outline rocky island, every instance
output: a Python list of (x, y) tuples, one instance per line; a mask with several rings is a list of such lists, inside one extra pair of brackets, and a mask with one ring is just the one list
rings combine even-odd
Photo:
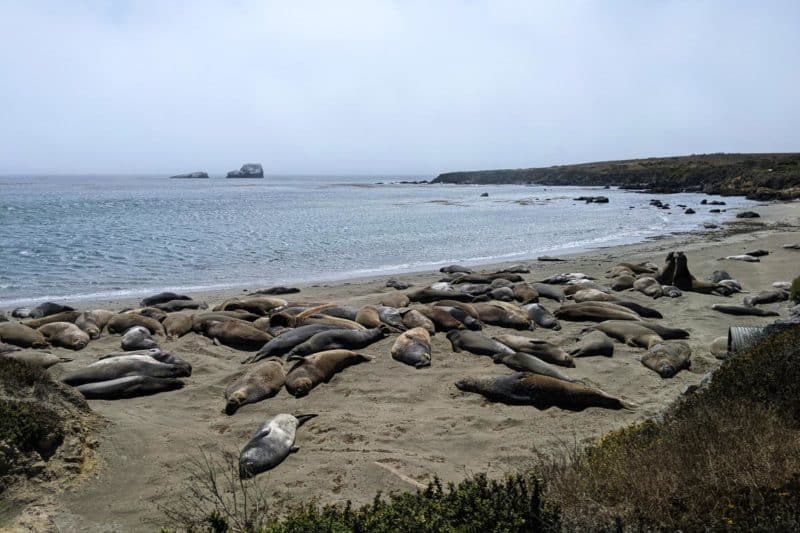
[(263, 178), (264, 176), (262, 165), (259, 163), (249, 163), (244, 165), (238, 170), (234, 170), (227, 173), (227, 178)]
[(742, 154), (720, 154), (710, 154), (586, 163), (536, 168), (451, 172), (441, 174), (431, 183), (486, 184), (520, 184), (598, 186), (617, 186), (628, 189), (639, 189), (654, 193), (697, 192), (724, 195), (745, 195), (749, 198), (759, 200), (800, 198), (800, 153)]
[(170, 177), (170, 179), (208, 179), (209, 177), (208, 173), (206, 172), (197, 171), (197, 172), (175, 175)]

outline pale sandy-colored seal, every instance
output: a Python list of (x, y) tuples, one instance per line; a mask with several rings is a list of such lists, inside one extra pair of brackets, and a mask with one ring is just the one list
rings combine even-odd
[(42, 326), (37, 330), (54, 346), (58, 346), (75, 350), (80, 350), (86, 347), (90, 341), (89, 335), (74, 324), (66, 322), (56, 322)]
[(134, 326), (124, 333), (121, 340), (121, 348), (125, 351), (130, 351), (148, 349), (158, 348), (158, 345), (148, 330), (141, 326)]
[(658, 343), (650, 347), (645, 355), (640, 359), (643, 365), (659, 374), (663, 378), (671, 378), (681, 370), (689, 368), (690, 364), (691, 349), (687, 343), (678, 341), (669, 343)]
[(495, 363), (502, 363), (513, 370), (543, 375), (566, 381), (576, 381), (574, 378), (562, 372), (556, 367), (531, 354), (522, 352), (518, 352), (511, 354), (498, 354), (492, 357)]
[(424, 315), (415, 309), (411, 309), (403, 315), (403, 324), (409, 329), (421, 327), (427, 331), (431, 335), (435, 334), (436, 329), (432, 321)]
[(43, 348), (49, 345), (42, 333), (32, 328), (17, 322), (5, 322), (0, 324), (0, 341), (24, 348)]
[(398, 292), (382, 295), (380, 302), (382, 305), (390, 307), (399, 308), (407, 307), (410, 303), (408, 296), (402, 293)]
[(580, 304), (565, 304), (556, 310), (554, 314), (557, 318), (572, 321), (592, 321), (601, 322), (607, 320), (623, 320), (638, 321), (642, 319), (637, 313), (627, 308), (607, 302), (585, 302)]
[(254, 327), (248, 323), (243, 322), (236, 320), (231, 321), (209, 321), (204, 324), (203, 334), (217, 342), (236, 349), (246, 351), (256, 351), (262, 348), (266, 343), (272, 339), (272, 336), (265, 332)]
[(493, 325), (510, 328), (523, 330), (531, 328), (531, 321), (528, 315), (527, 311), (514, 304), (496, 301), (482, 302), (473, 305), (478, 311), (481, 322)]
[(779, 316), (779, 312), (771, 311), (751, 306), (739, 305), (715, 304), (710, 307), (712, 309), (722, 313), (740, 316), (758, 316), (762, 317)]
[(662, 342), (663, 338), (650, 329), (636, 322), (630, 321), (607, 321), (588, 328), (589, 331), (594, 330), (598, 330), (613, 338), (630, 346), (648, 348), (654, 344)]
[(225, 390), (224, 395), (226, 400), (225, 413), (232, 416), (240, 407), (247, 404), (256, 403), (275, 396), (285, 384), (286, 376), (282, 361), (275, 357), (270, 357), (251, 368), (232, 382)]
[(87, 333), (91, 339), (95, 339), (99, 337), (102, 331), (111, 319), (116, 314), (114, 311), (99, 309), (87, 311), (80, 314), (75, 320), (74, 324)]
[(431, 353), (430, 334), (424, 328), (418, 327), (404, 332), (398, 337), (391, 349), (391, 355), (393, 359), (419, 369), (431, 365)]

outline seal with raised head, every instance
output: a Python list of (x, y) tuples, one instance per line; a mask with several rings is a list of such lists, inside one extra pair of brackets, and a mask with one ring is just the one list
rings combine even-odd
[(239, 475), (241, 479), (249, 479), (280, 464), (290, 454), (299, 450), (295, 443), (297, 429), (307, 421), (317, 416), (316, 414), (307, 414), (294, 416), (289, 414), (278, 414), (263, 424), (241, 451), (239, 459)]
[(702, 281), (695, 278), (688, 269), (688, 260), (683, 252), (677, 252), (675, 256), (676, 264), (674, 279), (673, 284), (681, 290), (697, 292), (708, 294), (718, 291), (719, 287), (717, 283)]
[(421, 368), (431, 366), (431, 353), (430, 334), (424, 328), (418, 327), (404, 332), (398, 337), (391, 349), (391, 355), (393, 359), (416, 368)]
[(362, 349), (384, 338), (386, 334), (382, 328), (375, 328), (361, 331), (351, 330), (337, 330), (323, 331), (315, 334), (307, 340), (295, 346), (289, 353), (290, 356), (304, 356), (319, 352), (343, 349), (345, 350)]
[(4, 322), (0, 324), (0, 341), (24, 348), (43, 348), (49, 345), (42, 333), (32, 328), (17, 322)]
[(652, 330), (639, 323), (630, 321), (607, 321), (588, 328), (588, 331), (596, 330), (600, 331), (613, 338), (630, 346), (648, 348), (655, 344), (663, 341), (663, 338)]
[(618, 410), (631, 407), (622, 401), (598, 389), (592, 388), (580, 383), (566, 381), (548, 376), (524, 372), (520, 372), (509, 375), (479, 378), (465, 378), (456, 382), (456, 387), (461, 391), (478, 393), (493, 401), (514, 405), (530, 405), (543, 410), (555, 406), (566, 410), (581, 411), (590, 407), (599, 407)]
[(336, 349), (318, 352), (308, 356), (290, 355), (286, 361), (295, 361), (295, 365), (287, 373), (285, 384), (287, 391), (295, 397), (301, 397), (306, 395), (320, 383), (327, 383), (335, 375), (350, 366), (364, 362), (371, 361), (371, 357), (348, 350)]
[(58, 346), (75, 350), (80, 350), (86, 347), (90, 341), (89, 335), (74, 324), (66, 322), (56, 322), (42, 326), (37, 330), (54, 346)]
[(478, 331), (460, 330), (453, 330), (447, 333), (447, 337), (451, 344), (453, 351), (458, 352), (465, 350), (476, 355), (480, 355), (493, 356), (499, 353), (514, 353), (515, 350), (500, 342)]
[(426, 330), (431, 335), (435, 334), (436, 329), (432, 321), (427, 317), (415, 309), (411, 309), (403, 315), (403, 324), (409, 329), (420, 327)]
[(254, 327), (248, 323), (235, 320), (230, 321), (210, 321), (204, 323), (203, 334), (217, 342), (236, 349), (246, 351), (256, 351), (261, 349), (273, 337), (267, 333)]
[(121, 340), (121, 347), (123, 351), (145, 350), (148, 349), (158, 348), (158, 344), (157, 344), (148, 330), (141, 326), (134, 326), (124, 333)]
[(252, 363), (268, 357), (277, 356), (282, 356), (288, 353), (296, 346), (308, 340), (316, 334), (325, 331), (345, 331), (338, 327), (325, 324), (311, 324), (291, 329), (270, 340), (255, 354), (245, 359), (242, 363)]
[(600, 331), (591, 331), (582, 337), (580, 346), (569, 352), (574, 357), (583, 357), (598, 356), (613, 357), (614, 347), (612, 340), (607, 335)]
[(533, 303), (522, 306), (522, 308), (526, 311), (531, 322), (539, 326), (547, 329), (560, 330), (561, 326), (553, 314), (542, 305), (538, 303)]
[(225, 413), (232, 416), (238, 409), (244, 405), (258, 402), (275, 396), (285, 384), (286, 376), (282, 361), (275, 357), (271, 357), (251, 368), (232, 382), (225, 390), (224, 395), (226, 400)]
[(100, 399), (109, 400), (138, 397), (182, 388), (184, 384), (183, 380), (172, 378), (159, 378), (135, 374), (129, 376), (103, 381), (85, 383), (76, 387), (77, 391), (81, 393), (86, 399)]
[(658, 343), (650, 347), (645, 355), (640, 359), (643, 365), (659, 374), (663, 378), (671, 378), (681, 370), (690, 368), (691, 347), (684, 342), (673, 342), (671, 343)]
[(665, 264), (656, 277), (657, 280), (663, 285), (674, 285), (674, 280), (676, 268), (676, 260), (674, 252), (669, 252), (666, 257)]
[(515, 352), (521, 352), (533, 355), (546, 362), (567, 367), (575, 367), (573, 359), (569, 354), (559, 347), (551, 343), (544, 340), (516, 335), (506, 335), (493, 336), (493, 339), (507, 346)]
[(576, 381), (574, 378), (562, 372), (556, 367), (531, 354), (522, 352), (517, 352), (512, 354), (498, 354), (493, 357), (493, 361), (497, 364), (503, 364), (513, 370), (543, 375), (566, 381)]

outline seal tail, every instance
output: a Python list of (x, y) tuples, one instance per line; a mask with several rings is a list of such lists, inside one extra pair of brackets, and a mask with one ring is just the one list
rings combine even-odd
[(318, 414), (298, 414), (300, 415), (295, 415), (295, 417), (298, 421), (298, 427), (302, 426), (305, 422), (318, 416)]

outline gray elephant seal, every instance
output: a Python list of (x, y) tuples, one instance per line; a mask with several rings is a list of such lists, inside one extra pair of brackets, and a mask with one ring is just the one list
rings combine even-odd
[(258, 402), (275, 396), (285, 384), (286, 376), (282, 361), (278, 358), (271, 357), (255, 366), (236, 379), (226, 388), (224, 395), (226, 400), (225, 413), (232, 416), (238, 409), (244, 405)]
[(666, 257), (665, 264), (661, 271), (655, 276), (662, 285), (670, 285), (674, 284), (674, 280), (676, 268), (676, 258), (674, 252), (669, 252)]
[(607, 321), (598, 324), (589, 328), (589, 331), (596, 330), (601, 331), (607, 335), (624, 343), (630, 346), (648, 348), (654, 344), (662, 342), (663, 338), (650, 329), (636, 322), (626, 321)]
[(619, 299), (615, 296), (596, 289), (580, 289), (573, 293), (573, 300), (577, 303), (592, 301), (598, 301), (615, 302)]
[(122, 334), (129, 329), (135, 326), (140, 326), (144, 327), (153, 334), (165, 334), (163, 326), (158, 320), (132, 312), (125, 312), (116, 315), (111, 318), (107, 326), (109, 333), (115, 334)]
[(261, 349), (268, 341), (272, 340), (272, 336), (265, 332), (254, 327), (248, 323), (235, 320), (231, 321), (209, 321), (204, 324), (203, 334), (215, 341), (238, 350), (249, 351), (256, 351)]
[(592, 331), (581, 337), (581, 345), (569, 353), (574, 357), (585, 357), (598, 356), (613, 357), (614, 345), (607, 335), (600, 331)]
[(301, 289), (294, 287), (275, 286), (267, 288), (256, 290), (251, 294), (262, 295), (275, 295), (292, 294), (299, 293)]
[(168, 313), (171, 313), (183, 310), (192, 310), (207, 309), (208, 307), (207, 303), (193, 300), (171, 300), (166, 302), (155, 304), (152, 307)]
[(24, 319), (30, 318), (31, 310), (32, 309), (24, 307), (20, 307), (12, 310), (11, 315), (13, 318)]
[(757, 316), (764, 317), (779, 316), (779, 313), (772, 311), (765, 310), (760, 308), (742, 305), (713, 304), (710, 308), (722, 313), (740, 316)]
[(643, 321), (636, 323), (653, 331), (666, 340), (684, 339), (689, 338), (690, 334), (687, 330), (678, 328), (673, 328), (651, 321)]
[(86, 383), (76, 387), (77, 391), (81, 393), (86, 399), (100, 399), (109, 400), (138, 397), (179, 389), (184, 386), (184, 382), (178, 379), (170, 378), (156, 378), (144, 375), (132, 375), (129, 376), (105, 381)]
[(86, 347), (90, 341), (89, 335), (74, 324), (66, 322), (56, 322), (42, 326), (37, 330), (54, 346), (58, 346), (75, 350), (80, 350)]
[(8, 354), (8, 353), (20, 351), (22, 349), (12, 344), (5, 344), (7, 343), (0, 342), (0, 355)]
[(420, 327), (426, 330), (431, 335), (435, 334), (436, 329), (432, 321), (424, 315), (415, 309), (411, 309), (403, 315), (403, 324), (409, 329)]
[(497, 364), (503, 364), (514, 370), (522, 372), (530, 372), (536, 374), (543, 375), (566, 381), (576, 381), (575, 379), (562, 372), (556, 367), (546, 362), (531, 354), (522, 352), (517, 352), (513, 354), (498, 354), (493, 357), (493, 361)]
[(145, 350), (148, 349), (158, 348), (158, 345), (155, 341), (150, 333), (146, 328), (139, 326), (134, 326), (125, 332), (121, 341), (121, 347), (123, 351)]
[(239, 473), (240, 479), (249, 479), (280, 464), (290, 454), (296, 452), (299, 448), (295, 446), (296, 430), (307, 421), (317, 416), (316, 414), (308, 414), (295, 416), (287, 414), (278, 414), (263, 424), (241, 451), (239, 459)]
[(404, 332), (398, 337), (391, 349), (391, 355), (393, 359), (416, 368), (430, 367), (431, 363), (431, 355), (430, 334), (423, 328), (419, 327)]
[(348, 350), (335, 349), (319, 352), (305, 357), (297, 355), (290, 355), (287, 360), (297, 362), (287, 374), (285, 385), (288, 392), (296, 397), (304, 396), (320, 383), (327, 383), (334, 375), (350, 366), (364, 362), (372, 361), (371, 357)]
[(567, 367), (575, 367), (573, 359), (569, 354), (559, 347), (544, 340), (537, 339), (515, 335), (501, 335), (494, 337), (494, 339), (510, 348), (515, 352), (521, 352), (531, 354), (546, 362)]
[(382, 328), (375, 328), (361, 331), (349, 330), (338, 330), (324, 331), (317, 333), (302, 343), (297, 345), (289, 352), (289, 356), (304, 356), (320, 352), (342, 349), (347, 350), (362, 349), (385, 337), (386, 334)]
[(69, 373), (63, 377), (61, 381), (68, 385), (76, 386), (88, 383), (107, 381), (130, 376), (147, 376), (155, 378), (176, 378), (189, 376), (192, 371), (183, 365), (162, 362), (146, 355), (137, 355), (133, 356), (121, 356), (102, 359), (83, 368)]
[(730, 279), (734, 279), (727, 271), (721, 270), (715, 270), (709, 278), (709, 281), (716, 283)]
[(649, 318), (655, 318), (660, 319), (664, 316), (658, 311), (652, 308), (647, 307), (636, 302), (630, 301), (620, 301), (622, 300), (614, 302), (616, 305), (624, 307), (633, 311), (637, 314), (642, 317)]
[(143, 307), (149, 307), (154, 305), (176, 300), (191, 300), (191, 297), (171, 292), (162, 292), (143, 299), (140, 304)]
[(256, 354), (245, 359), (242, 363), (252, 363), (268, 357), (277, 356), (282, 356), (288, 353), (296, 346), (308, 340), (316, 334), (325, 331), (346, 331), (334, 326), (323, 324), (311, 324), (291, 329), (267, 342)]
[(643, 365), (659, 374), (663, 378), (671, 378), (681, 370), (690, 368), (691, 347), (683, 342), (674, 342), (672, 343), (659, 343), (650, 347), (647, 353), (640, 359)]
[(458, 265), (449, 265), (439, 269), (440, 272), (445, 273), (453, 274), (454, 273), (464, 273), (468, 274), (472, 273), (472, 269)]
[(767, 304), (785, 301), (789, 300), (789, 293), (787, 290), (776, 289), (770, 290), (761, 291), (755, 295), (744, 298), (744, 304), (748, 306)]
[(649, 277), (641, 277), (636, 280), (633, 285), (633, 289), (638, 291), (652, 298), (656, 299), (663, 296), (662, 284), (656, 278), (647, 276)]
[(676, 287), (672, 285), (662, 285), (662, 291), (665, 296), (671, 298), (676, 298), (682, 296), (682, 291)]
[(398, 292), (387, 294), (382, 296), (380, 301), (381, 305), (396, 308), (400, 308), (407, 307), (410, 303), (409, 297), (402, 293)]
[(23, 350), (10, 345), (0, 343), (0, 358), (11, 359), (42, 368), (48, 368), (56, 364), (72, 361), (72, 358), (60, 357), (48, 352)]
[(51, 302), (45, 302), (37, 306), (30, 311), (30, 318), (38, 319), (53, 315), (67, 311), (74, 311), (76, 310), (72, 307)]
[(49, 345), (42, 333), (32, 328), (17, 322), (5, 322), (0, 324), (0, 341), (24, 348), (43, 348)]
[(403, 322), (402, 316), (396, 308), (382, 305), (377, 307), (378, 314), (381, 322), (385, 325), (398, 331), (404, 331), (407, 329)]
[(532, 283), (532, 287), (536, 290), (540, 297), (556, 301), (560, 303), (566, 301), (566, 296), (561, 288), (543, 283)]
[(429, 303), (446, 299), (455, 300), (463, 302), (471, 302), (474, 297), (472, 294), (464, 292), (452, 290), (443, 290), (428, 288), (424, 288), (407, 294), (409, 298), (412, 302)]
[(620, 400), (601, 391), (576, 382), (570, 382), (547, 376), (523, 372), (503, 376), (482, 378), (466, 378), (456, 382), (456, 387), (461, 391), (478, 393), (493, 401), (514, 405), (530, 405), (543, 410), (554, 406), (569, 410), (580, 411), (590, 407), (599, 407), (618, 410), (631, 407)]
[(476, 355), (480, 355), (493, 356), (499, 353), (505, 353), (509, 354), (514, 353), (513, 349), (491, 338), (480, 332), (464, 330), (453, 330), (447, 333), (447, 337), (450, 342), (454, 352), (468, 351)]
[(552, 313), (539, 303), (532, 303), (522, 307), (527, 313), (529, 318), (534, 324), (547, 329), (552, 329), (557, 331), (561, 329), (561, 326), (558, 321)]

